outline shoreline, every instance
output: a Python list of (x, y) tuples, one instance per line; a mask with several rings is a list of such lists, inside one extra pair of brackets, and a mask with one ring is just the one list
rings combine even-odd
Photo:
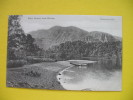
[(63, 72), (68, 69), (74, 66), (75, 65), (70, 64), (70, 61), (59, 61), (57, 62), (47, 62), (39, 63), (28, 65), (22, 66), (24, 67), (14, 68), (7, 68), (7, 85), (5, 86), (9, 87), (24, 88), (45, 89), (56, 90), (66, 90), (63, 86), (61, 81), (60, 81), (58, 77), (59, 73), (61, 76)]
[[(70, 64), (70, 66), (58, 72), (57, 76), (56, 76), (58, 83), (59, 81), (63, 88), (64, 81), (61, 81), (62, 77), (62, 73), (65, 71), (67, 71), (72, 72), (70, 70), (66, 70), (72, 67), (76, 66), (81, 67), (79, 66), (84, 66), (84, 63), (86, 65), (90, 63), (94, 63), (98, 61), (96, 61), (82, 60), (68, 60), (67, 62), (71, 63)], [(72, 79), (67, 77), (65, 78), (63, 79)], [(66, 88), (66, 90), (67, 90), (67, 89)], [(90, 90), (90, 89), (89, 88), (89, 90)]]
[[(49, 66), (46, 65), (45, 61), (44, 63), (35, 64), (29, 65), (23, 66), (25, 67), (13, 68), (7, 68), (7, 78), (6, 85), (7, 87), (22, 88), (27, 88), (42, 89), (59, 90), (65, 90), (62, 85), (58, 81), (56, 76), (57, 76), (59, 72), (69, 67), (70, 66), (63, 66), (56, 63), (59, 67), (55, 66), (50, 66), (51, 68), (48, 69)], [(34, 73), (38, 73), (42, 75), (39, 76), (32, 76), (31, 71), (33, 74), (34, 75)], [(54, 69), (54, 67), (57, 67), (57, 69)], [(48, 65), (52, 65), (49, 63), (48, 63)], [(44, 66), (45, 64), (46, 66)]]

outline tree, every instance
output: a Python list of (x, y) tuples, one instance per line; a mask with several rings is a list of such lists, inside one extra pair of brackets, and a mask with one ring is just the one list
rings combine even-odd
[(9, 60), (14, 59), (23, 58), (25, 55), (24, 48), (25, 48), (24, 44), (26, 44), (25, 41), (26, 43), (25, 39), (26, 41), (26, 35), (25, 35), (23, 30), (20, 24), (20, 20), (21, 16), (17, 15), (11, 15), (10, 17), (9, 15), (8, 24), (8, 58)]
[(35, 47), (34, 44), (35, 39), (31, 37), (33, 36), (29, 35), (31, 34), (27, 34), (26, 41), (26, 48), (25, 48), (27, 52), (27, 55), (32, 55), (34, 52)]
[(16, 15), (11, 15), (10, 17), (9, 15), (8, 30), (8, 59), (11, 60), (18, 59), (22, 59), (26, 58), (26, 56), (38, 55), (39, 53), (39, 55), (42, 54), (42, 50), (35, 44), (35, 39), (29, 34), (26, 35), (23, 30), (21, 26), (20, 21), (22, 16)]

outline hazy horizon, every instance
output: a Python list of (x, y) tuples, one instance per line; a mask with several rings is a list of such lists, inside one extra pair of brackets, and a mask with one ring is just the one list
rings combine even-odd
[(57, 26), (64, 27), (68, 27), (73, 26), (89, 32), (94, 31), (98, 31), (108, 33), (114, 36), (122, 37), (122, 17), (120, 16), (104, 16), (88, 15), (23, 15), (21, 19), (21, 25), (23, 29), (26, 34), (32, 31), (42, 30), (46, 30), (51, 28), (52, 27)]

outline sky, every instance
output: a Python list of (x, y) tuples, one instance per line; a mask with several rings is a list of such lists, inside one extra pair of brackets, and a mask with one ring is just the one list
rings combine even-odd
[(27, 33), (33, 31), (35, 31), (41, 29), (48, 29), (54, 26), (61, 26), (65, 27), (70, 26), (74, 26), (80, 28), (89, 32), (92, 31), (99, 31), (106, 32), (115, 36), (123, 37), (122, 36), (122, 17), (120, 16), (104, 16), (88, 15), (23, 15), (21, 19), (21, 25), (22, 27), (26, 34)]

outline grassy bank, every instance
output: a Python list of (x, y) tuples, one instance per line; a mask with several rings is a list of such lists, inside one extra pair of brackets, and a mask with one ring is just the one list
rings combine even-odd
[(32, 88), (43, 89), (47, 89), (64, 90), (64, 89), (57, 80), (56, 76), (58, 72), (62, 70), (67, 67), (69, 67), (56, 62), (43, 62), (45, 63), (40, 63), (36, 64), (26, 65), (22, 67), (18, 68), (8, 68), (7, 71), (7, 87), (11, 87), (26, 88)]

